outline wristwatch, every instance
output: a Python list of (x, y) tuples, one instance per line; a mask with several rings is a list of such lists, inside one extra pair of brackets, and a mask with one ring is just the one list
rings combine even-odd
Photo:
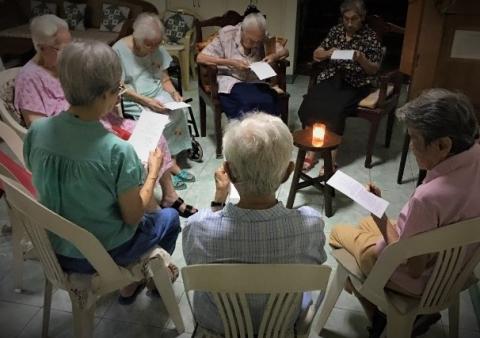
[(222, 209), (225, 205), (225, 203), (218, 202), (214, 201), (211, 201), (211, 207), (222, 207)]

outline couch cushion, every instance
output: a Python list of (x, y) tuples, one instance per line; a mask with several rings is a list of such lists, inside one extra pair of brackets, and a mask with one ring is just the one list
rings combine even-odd
[(48, 2), (42, 1), (32, 0), (30, 4), (31, 4), (31, 17), (40, 16), (40, 15), (49, 14), (56, 14), (57, 12), (57, 4), (53, 2)]
[(100, 26), (100, 31), (116, 32), (120, 32), (124, 23), (128, 19), (130, 8), (124, 6), (120, 6), (112, 4), (106, 4), (104, 3), (102, 7), (103, 16), (102, 18), (102, 22)]
[(68, 23), (70, 30), (78, 30), (85, 31), (85, 20), (86, 4), (74, 3), (65, 1), (63, 5), (64, 12), (65, 16), (65, 21)]
[(86, 30), (82, 31), (72, 31), (71, 33), (73, 38), (76, 39), (92, 39), (97, 40), (103, 42), (107, 44), (111, 44), (116, 41), (118, 37), (118, 33), (101, 31), (99, 29), (91, 28), (87, 28)]
[(0, 98), (4, 103), (5, 108), (15, 121), (21, 125), (21, 126), (26, 127), (26, 125), (22, 115), (15, 107), (14, 103), (15, 81), (15, 77), (14, 77), (4, 82), (0, 80), (0, 83), (3, 82), (0, 86)]
[[(376, 108), (379, 98), (379, 93), (380, 91), (381, 90), (377, 89), (359, 102), (359, 106), (361, 107), (373, 109)], [(393, 91), (394, 87), (393, 85), (388, 85), (387, 88), (387, 97), (391, 95)]]
[(165, 33), (167, 37), (170, 42), (177, 42), (182, 39), (185, 35), (192, 27), (194, 18), (190, 15), (186, 15), (179, 12), (167, 12), (164, 18), (165, 28)]
[(30, 39), (31, 37), (30, 33), (29, 24), (25, 24), (19, 26), (8, 28), (4, 30), (0, 31), (0, 36), (2, 37), (23, 38)]

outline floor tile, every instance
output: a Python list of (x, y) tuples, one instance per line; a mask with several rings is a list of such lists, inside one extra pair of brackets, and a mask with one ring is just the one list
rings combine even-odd
[(32, 319), (36, 313), (40, 311), (38, 307), (8, 302), (0, 301), (0, 336), (5, 338), (10, 337), (16, 337), (20, 334), (23, 329)]

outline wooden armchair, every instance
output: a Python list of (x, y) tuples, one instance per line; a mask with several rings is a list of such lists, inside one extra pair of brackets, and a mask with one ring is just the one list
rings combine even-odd
[[(214, 113), (214, 117), (216, 144), (216, 154), (217, 158), (222, 158), (222, 132), (221, 119), (222, 109), (218, 95), (217, 70), (217, 66), (204, 65), (198, 64), (197, 71), (200, 111), (200, 131), (202, 137), (206, 136), (206, 106), (209, 105)], [(278, 92), (278, 110), (284, 123), (288, 124), (288, 105), (289, 95), (286, 91), (286, 69), (289, 65), (289, 61), (284, 59), (276, 61), (272, 66), (278, 75), (272, 81), (272, 87)], [(224, 15), (201, 21), (196, 21), (197, 52), (199, 52), (207, 45), (209, 41), (203, 41), (202, 28), (211, 27), (222, 27), (230, 25), (236, 25), (243, 20), (243, 16), (234, 11), (227, 11)], [(272, 42), (278, 41), (272, 38)]]
[[(378, 74), (378, 80), (377, 89), (361, 101), (358, 106), (352, 117), (358, 117), (367, 120), (370, 124), (370, 128), (367, 145), (365, 164), (365, 168), (371, 168), (372, 164), (372, 156), (374, 144), (376, 139), (379, 125), (383, 117), (387, 116), (387, 125), (385, 139), (385, 146), (389, 148), (395, 118), (394, 114), (398, 103), (402, 82), (402, 74), (397, 70), (385, 72), (381, 70)], [(380, 17), (376, 15), (367, 18), (367, 23), (375, 32), (380, 42), (382, 42), (385, 35), (392, 33), (403, 34), (404, 29), (391, 23), (385, 21)], [(308, 91), (317, 83), (317, 81), (325, 62), (312, 62)]]

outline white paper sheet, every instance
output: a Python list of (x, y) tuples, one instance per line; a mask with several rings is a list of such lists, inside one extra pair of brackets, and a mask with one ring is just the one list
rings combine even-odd
[(162, 103), (166, 108), (170, 110), (174, 110), (186, 108), (190, 107), (190, 105), (184, 102), (180, 102), (172, 101), (173, 102), (163, 103)]
[(260, 80), (263, 80), (277, 75), (274, 69), (266, 62), (255, 62), (250, 65), (250, 69), (255, 73)]
[(331, 59), (333, 60), (353, 60), (354, 50), (336, 50), (332, 52)]
[(148, 162), (149, 152), (155, 150), (165, 127), (169, 122), (169, 116), (164, 114), (156, 113), (150, 110), (143, 109), (131, 136), (128, 141), (134, 148), (139, 158), (143, 162)]
[(381, 198), (366, 190), (366, 188), (360, 183), (351, 177), (339, 170), (337, 170), (335, 174), (327, 181), (327, 184), (346, 195), (379, 218), (384, 214), (389, 204), (389, 202)]

